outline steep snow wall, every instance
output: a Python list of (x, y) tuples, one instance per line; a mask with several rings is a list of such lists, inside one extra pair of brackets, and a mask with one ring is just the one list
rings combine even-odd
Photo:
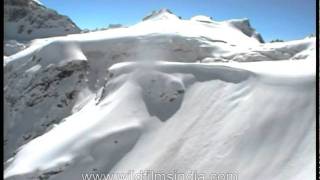
[[(237, 65), (166, 63), (162, 62), (150, 63), (125, 63), (112, 66), (109, 70), (109, 77), (99, 94), (79, 111), (45, 134), (23, 146), (14, 158), (10, 160), (5, 171), (5, 177), (13, 177), (20, 179), (49, 175), (50, 179), (72, 179), (81, 178), (81, 173), (89, 171), (108, 172), (125, 172), (131, 170), (150, 170), (169, 172), (174, 169), (183, 172), (194, 170), (201, 172), (222, 172), (237, 173), (239, 178), (250, 179), (312, 179), (314, 173), (315, 133), (315, 98), (314, 74), (311, 61), (303, 61), (296, 63), (287, 62), (269, 62), (252, 65), (248, 64)], [(264, 69), (277, 66), (276, 70), (284, 72), (270, 74)], [(302, 69), (297, 74), (298, 67)]]

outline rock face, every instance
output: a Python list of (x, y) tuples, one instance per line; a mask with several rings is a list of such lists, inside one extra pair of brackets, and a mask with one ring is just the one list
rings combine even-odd
[(4, 36), (5, 40), (12, 40), (10, 39), (19, 40), (29, 40), (38, 38), (42, 38), (56, 36), (71, 34), (80, 32), (80, 28), (66, 16), (60, 15), (55, 11), (46, 7), (38, 2), (33, 0), (4, 0)]
[(243, 19), (239, 19), (229, 20), (229, 23), (240, 30), (246, 35), (250, 37), (252, 37), (256, 38), (259, 42), (264, 43), (264, 41), (261, 35), (257, 32), (255, 30), (250, 24), (250, 23), (249, 19), (245, 18)]

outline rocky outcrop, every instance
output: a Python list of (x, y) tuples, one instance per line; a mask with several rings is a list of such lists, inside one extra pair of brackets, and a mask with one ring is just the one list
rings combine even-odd
[(65, 35), (80, 32), (80, 28), (66, 16), (62, 15), (55, 11), (46, 7), (38, 2), (33, 0), (4, 0), (4, 36), (5, 40), (28, 40), (48, 37)]

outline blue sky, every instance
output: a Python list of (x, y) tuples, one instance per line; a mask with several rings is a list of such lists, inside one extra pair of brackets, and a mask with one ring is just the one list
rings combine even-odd
[(64, 1), (50, 0), (41, 0), (42, 3), (48, 7), (54, 9), (60, 13), (68, 16), (81, 28), (93, 29), (97, 27), (106, 27), (110, 24), (118, 24), (131, 25), (138, 22), (153, 10), (157, 10), (163, 8), (169, 8), (173, 13), (186, 19), (199, 14), (210, 16), (219, 21), (235, 18), (242, 18), (246, 17), (250, 19), (251, 24), (256, 30), (262, 34), (263, 38), (267, 41), (278, 38), (285, 40), (289, 40), (300, 39), (315, 32), (316, 12), (315, 13), (316, 0), (160, 0), (79, 0), (68, 0)]

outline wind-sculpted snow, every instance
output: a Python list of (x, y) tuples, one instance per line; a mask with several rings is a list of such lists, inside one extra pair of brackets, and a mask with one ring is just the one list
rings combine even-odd
[[(211, 170), (218, 172), (233, 172), (246, 179), (269, 179), (273, 177), (280, 179), (294, 179), (300, 175), (305, 178), (310, 179), (314, 173), (313, 165), (314, 161), (314, 139), (315, 117), (314, 110), (315, 100), (313, 96), (315, 90), (313, 72), (303, 74), (297, 77), (291, 77), (290, 71), (286, 74), (276, 78), (250, 71), (250, 65), (246, 69), (236, 68), (236, 64), (229, 66), (223, 65), (168, 63), (157, 62), (153, 63), (141, 63), (118, 64), (110, 68), (104, 89), (93, 98), (79, 111), (68, 117), (61, 123), (43, 135), (22, 146), (19, 152), (10, 160), (5, 171), (5, 177), (14, 177), (22, 179), (29, 177), (40, 177), (49, 172), (55, 172), (50, 179), (73, 179), (80, 178), (82, 173), (89, 171), (98, 171), (103, 173), (131, 170), (148, 169), (169, 171), (175, 169), (182, 171), (193, 169), (204, 172)], [(295, 68), (294, 64), (280, 64), (273, 63), (287, 69)], [(311, 69), (310, 63), (306, 61), (299, 64)], [(269, 67), (261, 64), (256, 66)], [(143, 152), (143, 157), (138, 155)]]
[(37, 179), (64, 180), (81, 179), (83, 173), (113, 173), (144, 170), (160, 171), (166, 174), (175, 170), (183, 173), (192, 170), (201, 173), (233, 173), (240, 179), (253, 180), (286, 179), (290, 180), (315, 179), (315, 38), (279, 43), (260, 43), (247, 20), (237, 20), (218, 22), (209, 17), (197, 16), (189, 20), (182, 20), (167, 10), (163, 10), (152, 14), (143, 21), (130, 27), (36, 40), (27, 48), (4, 59), (4, 143), (4, 179)]

